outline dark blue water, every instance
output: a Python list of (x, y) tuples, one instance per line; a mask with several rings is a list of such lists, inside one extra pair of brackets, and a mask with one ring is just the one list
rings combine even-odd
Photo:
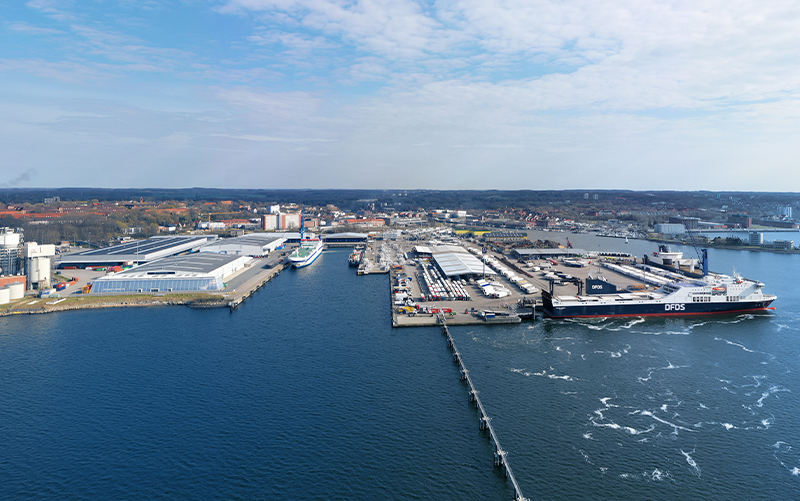
[[(332, 251), (310, 268), (284, 272), (234, 312), (176, 307), (115, 309), (0, 319), (0, 499), (509, 499), (512, 491), (502, 475), (492, 468), (492, 450), (438, 329), (390, 329), (387, 277), (359, 277), (346, 265), (347, 251)], [(795, 284), (800, 261), (796, 256), (711, 250), (712, 269), (728, 273), (734, 264), (741, 274), (767, 282), (767, 292), (780, 295), (773, 313), (719, 318), (582, 322), (540, 322), (532, 324), (451, 329), (526, 496), (537, 499), (797, 499), (800, 487), (800, 428), (798, 424), (800, 295)]]

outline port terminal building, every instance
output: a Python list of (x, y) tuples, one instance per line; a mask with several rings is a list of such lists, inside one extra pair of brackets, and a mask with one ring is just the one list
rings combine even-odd
[(199, 252), (256, 257), (266, 256), (270, 253), (283, 246), (287, 241), (287, 234), (283, 233), (252, 233), (241, 236), (232, 238), (218, 239), (205, 245), (199, 249)]
[(519, 249), (512, 249), (511, 253), (512, 257), (523, 260), (546, 259), (568, 258), (577, 257), (588, 256), (589, 252), (582, 249), (565, 249), (561, 248), (545, 249), (539, 249), (521, 248)]
[(84, 268), (88, 266), (114, 266), (132, 263), (142, 263), (154, 261), (166, 257), (196, 251), (208, 243), (217, 239), (217, 235), (156, 236), (143, 240), (135, 240), (108, 247), (62, 255), (58, 267), (63, 268)]
[(330, 247), (350, 247), (363, 244), (366, 244), (369, 239), (370, 234), (364, 233), (344, 232), (346, 233), (335, 233), (324, 235), (322, 238), (324, 243)]
[(456, 277), (490, 275), (496, 275), (496, 272), (473, 255), (466, 252), (449, 252), (445, 253), (436, 253), (432, 255), (433, 259), (444, 275), (449, 278)]
[(117, 273), (111, 273), (92, 281), (91, 294), (136, 293), (150, 293), (192, 291), (218, 291), (224, 289), (224, 280), (244, 268), (253, 259), (248, 256), (228, 255), (202, 252), (178, 256), (167, 257)]
[(445, 276), (449, 278), (458, 277), (464, 277), (496, 274), (494, 270), (464, 248), (460, 246), (450, 245), (433, 245), (425, 246), (420, 245), (414, 246), (413, 250), (417, 257), (425, 259), (432, 259)]

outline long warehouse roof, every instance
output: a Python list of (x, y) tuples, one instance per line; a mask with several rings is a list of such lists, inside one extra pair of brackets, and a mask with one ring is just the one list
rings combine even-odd
[(137, 240), (104, 248), (94, 249), (71, 254), (61, 255), (60, 266), (99, 264), (119, 264), (127, 261), (146, 262), (188, 251), (196, 250), (210, 240), (216, 240), (217, 235), (189, 235), (185, 236), (157, 236), (142, 240)]
[(585, 255), (589, 252), (585, 250), (581, 249), (564, 249), (560, 248), (552, 249), (537, 249), (523, 248), (521, 249), (515, 249), (512, 251), (521, 256), (562, 256)]
[(473, 275), (479, 275), (483, 274), (492, 275), (496, 275), (496, 273), (477, 258), (471, 254), (458, 252), (460, 253), (451, 253), (433, 254), (433, 258), (437, 264), (446, 276)]
[(168, 257), (114, 274), (115, 278), (125, 278), (141, 276), (156, 276), (160, 275), (189, 276), (201, 274), (212, 274), (224, 266), (239, 259), (249, 261), (250, 257), (244, 256), (218, 254), (214, 253), (195, 253), (187, 255)]

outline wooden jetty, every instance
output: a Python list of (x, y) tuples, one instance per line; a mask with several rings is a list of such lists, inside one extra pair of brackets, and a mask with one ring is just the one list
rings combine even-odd
[(506, 476), (511, 482), (514, 490), (514, 501), (529, 501), (523, 495), (520, 487), (514, 475), (510, 464), (508, 460), (508, 453), (502, 449), (494, 429), (491, 423), (491, 419), (486, 412), (481, 401), (467, 369), (451, 335), (444, 315), (439, 315), (439, 321), (442, 326), (442, 333), (446, 336), (448, 347), (452, 349), (454, 362), (458, 364), (461, 372), (461, 380), (466, 381), (469, 388), (469, 401), (474, 402), (480, 413), (480, 422), (479, 426), (481, 430), (488, 430), (490, 438), (494, 445), (494, 466), (504, 468)]

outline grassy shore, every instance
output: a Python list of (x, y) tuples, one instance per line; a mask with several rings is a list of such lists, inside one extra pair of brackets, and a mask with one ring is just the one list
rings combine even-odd
[(130, 295), (100, 296), (84, 295), (67, 297), (62, 300), (47, 298), (37, 298), (29, 296), (5, 305), (0, 305), (0, 316), (19, 314), (36, 314), (81, 309), (119, 307), (181, 305), (196, 307), (223, 307), (228, 305), (228, 301), (223, 295), (204, 293), (175, 294), (153, 295)]

